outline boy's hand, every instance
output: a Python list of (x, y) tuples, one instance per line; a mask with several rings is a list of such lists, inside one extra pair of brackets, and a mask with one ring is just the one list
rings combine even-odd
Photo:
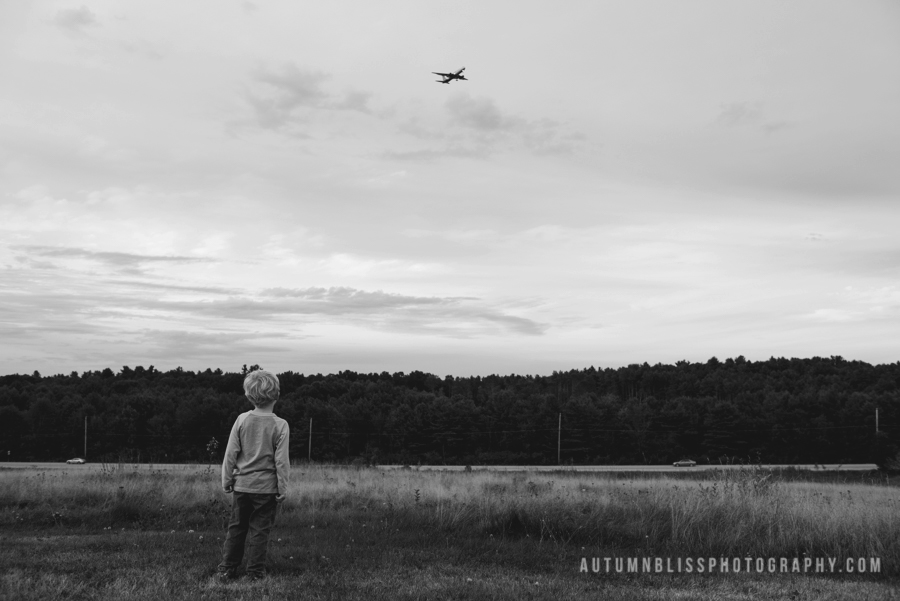
[(229, 485), (223, 489), (226, 494), (230, 494), (233, 493), (233, 486), (231, 485)]
[(280, 504), (281, 503), (285, 500), (285, 495), (281, 494), (276, 494), (275, 499), (276, 502)]

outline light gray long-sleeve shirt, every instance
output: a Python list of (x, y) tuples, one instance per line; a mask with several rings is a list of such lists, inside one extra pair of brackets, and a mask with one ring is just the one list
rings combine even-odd
[(287, 422), (273, 413), (253, 410), (239, 415), (232, 428), (224, 455), (222, 470), (222, 486), (226, 490), (230, 487), (239, 492), (286, 495), (289, 487), (289, 472), (290, 466), (288, 449), (289, 439), (289, 428)]

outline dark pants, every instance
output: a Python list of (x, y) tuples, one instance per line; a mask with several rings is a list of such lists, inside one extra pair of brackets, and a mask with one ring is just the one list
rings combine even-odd
[(223, 561), (218, 567), (218, 571), (234, 574), (241, 563), (246, 549), (247, 561), (246, 574), (261, 576), (265, 574), (268, 537), (275, 520), (277, 504), (275, 500), (275, 494), (257, 494), (234, 491), (233, 495), (232, 512), (223, 549)]

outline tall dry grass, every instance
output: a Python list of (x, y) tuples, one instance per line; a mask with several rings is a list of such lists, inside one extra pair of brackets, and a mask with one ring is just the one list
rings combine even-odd
[[(884, 486), (774, 481), (769, 472), (754, 468), (709, 473), (709, 479), (697, 481), (677, 478), (621, 479), (600, 474), (556, 473), (429, 472), (308, 466), (292, 468), (293, 491), (281, 509), (281, 523), (378, 522), (387, 532), (423, 531), (472, 537), (523, 538), (542, 544), (601, 552), (664, 556), (717, 557), (881, 557), (885, 572), (893, 576), (900, 564), (900, 488)], [(128, 466), (101, 470), (75, 469), (63, 472), (24, 473), (17, 470), (0, 472), (0, 523), (4, 526), (81, 528), (205, 529), (222, 527), (231, 500), (219, 490), (218, 471), (198, 469), (167, 471)]]

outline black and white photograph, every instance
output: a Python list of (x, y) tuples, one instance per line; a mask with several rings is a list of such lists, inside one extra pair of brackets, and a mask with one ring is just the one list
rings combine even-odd
[(900, 599), (900, 4), (894, 0), (487, 0), (286, 1), (282, 0), (0, 0), (0, 600), (314, 600), (817, 600)]

